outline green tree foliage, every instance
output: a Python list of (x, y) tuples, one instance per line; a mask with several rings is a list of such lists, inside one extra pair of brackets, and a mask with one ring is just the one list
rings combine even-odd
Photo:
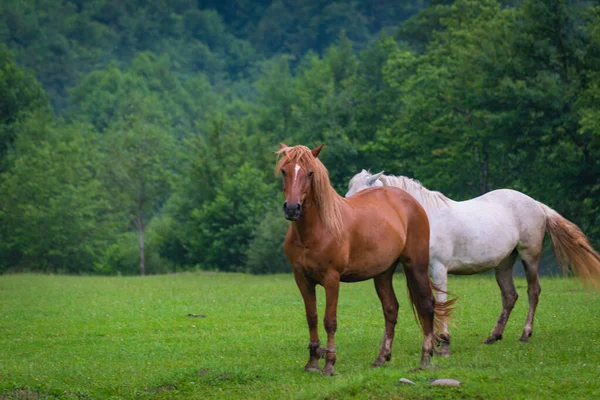
[(290, 223), (281, 217), (280, 208), (276, 207), (267, 211), (263, 216), (261, 221), (254, 227), (253, 238), (248, 247), (246, 254), (247, 259), (246, 266), (246, 271), (255, 274), (264, 274), (290, 272), (291, 266), (288, 261), (283, 250), (283, 245)]
[(596, 237), (594, 200), (598, 183), (597, 154), (591, 130), (586, 130), (590, 111), (577, 107), (586, 102), (598, 81), (593, 71), (599, 60), (593, 35), (588, 35), (598, 21), (597, 9), (561, 1), (527, 1), (515, 8), (503, 7), (499, 2), (462, 0), (434, 7), (440, 23), (426, 49), (421, 51), (402, 50), (391, 53), (384, 69), (384, 78), (390, 87), (398, 91), (397, 110), (402, 111), (388, 117), (375, 148), (390, 158), (396, 153), (396, 163), (379, 166), (417, 177), (430, 186), (458, 198), (468, 198), (495, 188), (512, 187), (523, 191), (551, 205), (580, 224)]
[(12, 53), (7, 49), (5, 45), (0, 45), (0, 97), (2, 103), (0, 106), (0, 171), (2, 171), (3, 156), (15, 139), (17, 132), (18, 123), (28, 117), (33, 113), (38, 113), (37, 118), (41, 118), (46, 119), (50, 117), (47, 98), (41, 85), (36, 81), (35, 77), (19, 68), (15, 63)]
[[(244, 218), (251, 219), (250, 223), (261, 216), (259, 210), (267, 211), (271, 200), (276, 198), (277, 192), (273, 185), (272, 175), (266, 171), (272, 171), (274, 157), (269, 150), (276, 148), (270, 140), (264, 140), (259, 136), (246, 134), (252, 131), (246, 122), (231, 123), (217, 115), (212, 122), (206, 137), (196, 136), (185, 140), (181, 157), (182, 164), (176, 187), (164, 210), (171, 216), (166, 226), (178, 226), (170, 229), (171, 234), (163, 236), (161, 253), (170, 260), (183, 264), (209, 266), (205, 265), (209, 248), (219, 248), (223, 246), (219, 238), (223, 230), (228, 230), (227, 234), (240, 240), (242, 244), (234, 253), (237, 259), (229, 258), (230, 264), (220, 264), (215, 256), (211, 256), (210, 268), (216, 268), (222, 265), (227, 265), (230, 270), (240, 269), (244, 264), (246, 243), (252, 239), (253, 229), (245, 224)], [(227, 213), (233, 204), (240, 204), (239, 216), (228, 216)], [(204, 226), (199, 221), (210, 223), (213, 227), (223, 223), (222, 227), (215, 230)], [(226, 221), (234, 222), (240, 226), (227, 228)], [(243, 204), (243, 197), (249, 198), (249, 204)], [(226, 181), (229, 185), (227, 191), (222, 192)], [(238, 179), (249, 182), (234, 182)], [(258, 212), (257, 216), (247, 211)], [(216, 218), (218, 222), (209, 222)], [(255, 172), (256, 176), (249, 176)]]
[(107, 245), (113, 240), (118, 227), (112, 203), (98, 176), (101, 159), (88, 128), (82, 125), (60, 126), (49, 125), (42, 119), (31, 118), (20, 125), (14, 151), (9, 154), (10, 170), (0, 176), (0, 271), (15, 270), (38, 270), (47, 272), (94, 273), (94, 263), (102, 254)]
[(146, 97), (131, 105), (128, 113), (109, 127), (104, 139), (107, 153), (107, 164), (105, 168), (107, 187), (114, 200), (122, 210), (126, 219), (131, 222), (137, 231), (140, 260), (140, 274), (145, 275), (145, 251), (144, 232), (148, 222), (166, 200), (171, 188), (171, 177), (175, 163), (176, 149), (174, 138), (165, 132), (163, 117), (159, 111), (161, 104), (156, 98)]
[(490, 166), (501, 167), (507, 162), (501, 158), (506, 151), (501, 147), (511, 140), (497, 131), (502, 128), (503, 106), (497, 102), (498, 86), (506, 75), (501, 69), (502, 61), (498, 55), (509, 55), (511, 50), (507, 43), (510, 39), (512, 9), (502, 9), (496, 1), (483, 2), (456, 1), (449, 9), (448, 16), (443, 20), (444, 30), (437, 32), (426, 53), (419, 55), (409, 50), (400, 50), (391, 56), (385, 68), (385, 78), (392, 87), (400, 92), (398, 107), (403, 114), (390, 117), (390, 122), (383, 134), (381, 147), (401, 151), (397, 156), (399, 169), (418, 176), (427, 184), (433, 180), (444, 183), (439, 189), (451, 195), (468, 197), (486, 192), (492, 187), (500, 187), (505, 182), (490, 182), (490, 178), (499, 177), (504, 175), (490, 170)]
[(247, 0), (223, 1), (153, 0), (143, 2), (135, 1), (94, 0), (86, 1), (73, 0), (56, 2), (49, 0), (8, 0), (0, 3), (0, 40), (14, 50), (19, 61), (36, 72), (38, 78), (51, 96), (54, 107), (59, 111), (68, 106), (68, 89), (76, 85), (90, 72), (106, 67), (108, 60), (113, 61), (119, 66), (130, 64), (140, 52), (149, 51), (158, 54), (168, 55), (178, 73), (187, 76), (203, 71), (215, 84), (230, 85), (231, 81), (252, 77), (261, 53), (273, 56), (284, 52), (299, 58), (312, 49), (322, 51), (334, 42), (341, 28), (347, 30), (353, 40), (364, 41), (385, 26), (395, 26), (423, 7), (425, 2), (397, 2), (335, 1)]
[(112, 121), (129, 113), (139, 102), (148, 97), (156, 97), (159, 102), (152, 105), (152, 113), (160, 113), (172, 136), (181, 137), (185, 135), (217, 107), (220, 100), (205, 77), (201, 75), (181, 81), (174, 72), (173, 61), (166, 56), (159, 57), (150, 52), (142, 52), (134, 59), (130, 68), (120, 68), (113, 63), (104, 69), (92, 72), (78, 85), (72, 89), (70, 100), (71, 108), (65, 115), (72, 120), (86, 120), (92, 122), (99, 131), (104, 131)]
[(244, 164), (230, 177), (224, 178), (212, 201), (205, 202), (201, 208), (193, 210), (191, 214), (191, 222), (196, 228), (190, 242), (190, 250), (201, 262), (206, 268), (227, 271), (243, 270), (246, 263), (246, 252), (255, 232), (256, 227), (267, 211), (275, 207), (272, 186), (264, 182), (264, 172), (253, 167), (248, 164)]
[[(327, 146), (321, 154), (335, 188), (342, 194), (350, 177), (363, 168), (411, 176), (456, 199), (466, 199), (497, 188), (516, 188), (551, 206), (581, 226), (595, 244), (600, 243), (600, 8), (596, 2), (463, 0), (419, 2), (320, 0), (149, 1), (145, 2), (101, 0), (86, 1), (10, 0), (0, 3), (0, 86), (0, 152), (4, 153), (0, 178), (0, 270), (23, 269), (112, 274), (158, 273), (201, 268), (262, 273), (290, 271), (281, 248), (288, 223), (281, 214), (281, 188), (272, 171), (279, 142), (312, 146), (325, 142)], [(24, 71), (23, 67), (33, 70), (41, 83)], [(49, 112), (48, 98), (53, 102), (56, 117)]]

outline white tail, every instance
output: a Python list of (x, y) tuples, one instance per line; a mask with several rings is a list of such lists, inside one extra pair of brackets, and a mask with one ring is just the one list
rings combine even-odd
[(550, 236), (558, 263), (562, 267), (564, 271), (568, 271), (568, 266), (570, 266), (576, 275), (586, 284), (591, 283), (598, 289), (600, 289), (600, 256), (592, 247), (588, 239), (578, 226), (563, 217), (555, 211), (547, 206), (538, 202), (541, 206), (546, 216), (546, 229)]

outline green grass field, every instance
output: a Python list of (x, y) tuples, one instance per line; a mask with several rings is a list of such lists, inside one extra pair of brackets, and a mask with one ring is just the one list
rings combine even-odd
[[(405, 398), (409, 399), (444, 398), (577, 398), (586, 399), (600, 396), (600, 294), (585, 292), (576, 279), (542, 278), (542, 293), (531, 343), (518, 343), (526, 313), (527, 301), (525, 280), (516, 280), (520, 298), (508, 324), (502, 341), (489, 347), (480, 343), (492, 329), (501, 307), (499, 292), (493, 276), (453, 277), (449, 289), (460, 297), (455, 312), (451, 358), (433, 358), (438, 371), (408, 372), (418, 366), (422, 336), (409, 307), (403, 275), (396, 275), (395, 285), (401, 306), (392, 361), (381, 369), (369, 367), (376, 356), (383, 329), (383, 315), (371, 281), (342, 285), (338, 313), (336, 376), (329, 378), (303, 372), (308, 336), (302, 301), (291, 275), (259, 276), (202, 273), (144, 277), (87, 277), (14, 275), (0, 276), (0, 398), (193, 398), (328, 399)], [(449, 377), (464, 382), (459, 388), (429, 386), (432, 379)], [(415, 381), (415, 386), (396, 385), (401, 376)], [(324, 308), (324, 292), (318, 290), (320, 319)], [(187, 314), (203, 314), (205, 318), (191, 318)]]

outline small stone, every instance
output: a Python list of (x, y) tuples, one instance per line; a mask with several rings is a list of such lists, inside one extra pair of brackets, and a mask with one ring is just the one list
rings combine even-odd
[(453, 379), (436, 379), (438, 380), (434, 380), (431, 384), (435, 386), (460, 386), (461, 384), (461, 382)]
[(401, 378), (398, 380), (398, 384), (407, 384), (414, 385), (416, 384), (412, 381), (406, 378)]

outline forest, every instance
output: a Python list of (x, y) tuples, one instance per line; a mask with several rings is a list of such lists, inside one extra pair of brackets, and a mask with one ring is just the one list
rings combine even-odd
[(152, 274), (193, 270), (237, 271), (260, 274), (291, 271), (281, 248), (289, 222), (282, 217), (281, 183), (274, 173), (278, 144), (326, 145), (320, 156), (337, 191), (343, 195), (351, 177), (362, 169), (412, 177), (456, 200), (465, 200), (498, 188), (515, 188), (553, 208), (583, 229), (597, 249), (600, 245), (600, 6), (598, 1), (546, 0), (367, 1), (323, 0), (171, 0), (3, 0), (0, 7), (0, 272), (38, 271), (48, 273), (117, 275)]

